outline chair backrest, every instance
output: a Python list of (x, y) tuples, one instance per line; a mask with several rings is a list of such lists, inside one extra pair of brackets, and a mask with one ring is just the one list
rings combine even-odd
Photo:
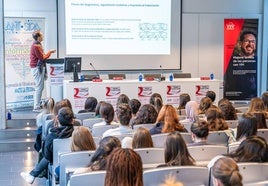
[(180, 122), (189, 133), (191, 133), (191, 126), (193, 122), (187, 121), (182, 121), (184, 122)]
[(123, 134), (119, 135), (114, 135), (112, 136), (117, 137), (122, 143), (122, 141), (125, 137), (129, 137), (133, 138), (133, 134)]
[(191, 73), (175, 73), (173, 74), (174, 78), (191, 78)]
[(238, 124), (238, 120), (226, 120), (226, 124), (227, 123), (229, 128), (237, 128)]
[(45, 139), (48, 133), (47, 130), (48, 132), (47, 128), (48, 130), (48, 124), (54, 120), (52, 119), (47, 119), (49, 120), (44, 120), (46, 121), (42, 123), (42, 140), (46, 140)]
[(232, 143), (228, 145), (228, 153), (235, 151), (238, 147), (239, 147), (240, 143)]
[(236, 107), (235, 109), (243, 113), (246, 113), (247, 112), (249, 107), (247, 106), (245, 107)]
[(143, 176), (143, 181), (145, 186), (154, 186), (162, 184), (169, 175), (174, 175), (176, 179), (177, 180), (183, 183), (184, 186), (200, 186), (202, 185), (207, 186), (208, 184), (209, 176), (209, 172), (207, 168), (206, 167), (190, 166), (176, 166), (172, 167), (166, 167), (147, 170), (144, 171)]
[(120, 126), (116, 125), (104, 125), (100, 126), (94, 126), (92, 129), (92, 135), (95, 136), (100, 137), (102, 136), (104, 132), (110, 129), (118, 128)]
[(182, 121), (180, 120), (184, 120), (188, 117), (185, 115), (179, 115), (179, 120)]
[(263, 137), (266, 141), (267, 143), (268, 141), (268, 129), (258, 129), (257, 134), (259, 136)]
[(61, 154), (59, 158), (60, 174), (60, 186), (66, 186), (70, 176), (75, 170), (76, 169), (82, 167), (86, 167), (90, 162), (92, 155), (96, 152), (94, 151), (80, 151), (78, 152), (73, 152), (65, 153)]
[(149, 130), (155, 126), (155, 124), (147, 123), (149, 124), (143, 124), (133, 125), (133, 130), (137, 130), (140, 126), (141, 127), (145, 128)]
[(59, 159), (59, 155), (62, 153), (71, 152), (71, 144), (72, 138), (70, 137), (71, 138), (58, 139), (54, 139), (53, 142), (53, 171), (57, 165), (58, 167)]
[(263, 182), (267, 183), (262, 185), (268, 185), (268, 163), (253, 163), (249, 162), (247, 163), (237, 163), (239, 167), (239, 171), (243, 178), (243, 180), (242, 180), (244, 185), (260, 185), (257, 183)]
[(87, 112), (83, 113), (79, 113), (75, 114), (75, 118), (81, 120), (83, 122), (84, 119), (94, 118), (95, 116), (95, 112)]
[(143, 169), (152, 168), (156, 168), (158, 165), (163, 164), (165, 163), (164, 156), (164, 148), (138, 148), (133, 150), (138, 153), (140, 156), (142, 160), (143, 165)]
[(69, 182), (69, 186), (90, 186), (88, 185), (96, 186), (100, 186), (104, 185), (105, 179), (106, 171), (94, 171), (92, 172), (85, 173), (74, 175), (72, 175)]
[(192, 157), (196, 160), (196, 164), (202, 166), (206, 166), (212, 158), (213, 158), (218, 155), (226, 154), (228, 153), (228, 149), (226, 146), (220, 145), (201, 145), (199, 146), (188, 146), (189, 153), (190, 153)]
[(126, 75), (124, 74), (108, 74), (108, 78), (111, 79), (115, 79), (119, 78), (126, 79)]
[(186, 133), (188, 132), (183, 132), (181, 133), (180, 133), (184, 140), (186, 144), (193, 143), (191, 133), (190, 132)]
[(154, 147), (163, 148), (165, 144), (168, 133), (160, 133), (162, 134), (158, 134), (152, 135), (152, 139), (154, 146)]
[(101, 137), (93, 136), (93, 139), (95, 143), (96, 147), (96, 149), (99, 145), (100, 140), (101, 142)]
[(228, 137), (225, 132), (226, 131), (212, 131), (210, 132), (209, 133), (209, 134), (207, 138), (207, 142), (211, 144), (219, 144), (226, 145), (227, 147), (228, 141)]
[(92, 129), (93, 125), (95, 124), (103, 121), (103, 118), (90, 118), (88, 119), (84, 119), (83, 122), (83, 126), (87, 127), (91, 129)]
[[(152, 135), (152, 139), (154, 146), (154, 147), (163, 148), (165, 145), (166, 140), (168, 133), (160, 133), (162, 134), (158, 134)], [(186, 144), (191, 143), (192, 143), (191, 133), (190, 133), (182, 132), (184, 133), (180, 133), (184, 140)]]

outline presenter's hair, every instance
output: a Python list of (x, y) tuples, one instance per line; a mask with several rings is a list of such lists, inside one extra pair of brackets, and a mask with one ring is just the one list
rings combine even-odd
[(37, 40), (42, 34), (40, 30), (35, 30), (37, 31), (34, 31), (32, 35), (33, 39), (37, 41)]

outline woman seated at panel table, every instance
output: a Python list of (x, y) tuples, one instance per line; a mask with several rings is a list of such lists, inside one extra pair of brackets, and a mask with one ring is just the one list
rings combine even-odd
[(188, 132), (184, 127), (184, 126), (180, 124), (178, 116), (175, 108), (171, 105), (164, 105), (159, 112), (156, 122), (156, 126), (149, 130), (151, 135), (163, 133), (168, 133), (176, 131), (183, 132)]

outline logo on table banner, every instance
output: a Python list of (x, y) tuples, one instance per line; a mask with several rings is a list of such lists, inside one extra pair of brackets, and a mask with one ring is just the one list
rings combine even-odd
[(179, 95), (181, 91), (181, 86), (179, 85), (174, 86), (168, 85), (167, 88), (167, 95), (170, 96), (174, 95), (175, 96)]
[(196, 96), (205, 96), (207, 91), (209, 90), (209, 85), (196, 85), (196, 94), (195, 92)]
[(150, 97), (152, 94), (152, 87), (138, 87), (138, 96), (141, 97)]
[(63, 65), (59, 66), (50, 66), (50, 75), (53, 76), (57, 76), (62, 75), (63, 77), (64, 72)]
[(106, 96), (109, 97), (118, 97), (119, 96), (121, 92), (120, 87), (106, 87)]
[(89, 95), (89, 89), (87, 88), (74, 88), (74, 99), (76, 99), (87, 98)]

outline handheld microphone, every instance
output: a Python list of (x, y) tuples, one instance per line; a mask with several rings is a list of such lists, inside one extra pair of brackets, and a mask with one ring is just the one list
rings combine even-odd
[(165, 78), (164, 73), (162, 67), (162, 65), (160, 65), (161, 72), (161, 76), (160, 80), (163, 81), (165, 81)]
[(96, 77), (92, 78), (95, 79), (100, 79), (99, 73), (98, 72), (95, 68), (91, 62), (90, 65), (93, 69), (96, 74)]

